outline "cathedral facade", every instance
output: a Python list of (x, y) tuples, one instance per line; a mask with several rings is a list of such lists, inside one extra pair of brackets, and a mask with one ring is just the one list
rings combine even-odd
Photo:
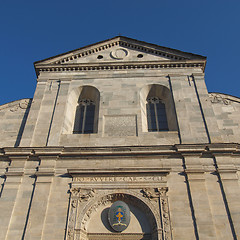
[(240, 98), (220, 93), (208, 93), (204, 77), (206, 58), (202, 56), (119, 36), (101, 42), (36, 62), (37, 86), (33, 99), (23, 99), (0, 106), (0, 172), (1, 176), (0, 201), (1, 216), (0, 221), (0, 239), (9, 240), (64, 240), (195, 240), (213, 240), (240, 239), (240, 117)]

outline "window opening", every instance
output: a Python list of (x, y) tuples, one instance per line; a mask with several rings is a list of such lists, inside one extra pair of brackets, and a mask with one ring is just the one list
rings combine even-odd
[(94, 129), (95, 111), (95, 104), (92, 100), (88, 99), (81, 99), (76, 109), (76, 112), (75, 121), (73, 133), (84, 134), (94, 133)]
[(156, 97), (152, 97), (147, 99), (147, 105), (146, 103), (147, 113), (148, 130), (149, 132), (162, 131), (167, 131), (169, 130), (167, 120), (165, 105), (160, 98)]

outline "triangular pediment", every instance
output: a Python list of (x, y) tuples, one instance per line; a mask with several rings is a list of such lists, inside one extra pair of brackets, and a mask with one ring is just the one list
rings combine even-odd
[(205, 60), (206, 58), (202, 56), (185, 52), (148, 43), (125, 37), (119, 36), (104, 41), (81, 48), (37, 62), (35, 62), (35, 67), (46, 65), (51, 66), (62, 66), (84, 64), (95, 64), (121, 62), (163, 62), (176, 62), (190, 60)]

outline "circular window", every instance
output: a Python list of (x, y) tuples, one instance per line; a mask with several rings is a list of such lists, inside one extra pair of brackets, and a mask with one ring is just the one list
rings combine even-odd
[(143, 54), (138, 54), (137, 57), (139, 58), (143, 58)]
[(97, 57), (98, 59), (102, 59), (104, 57), (102, 55), (98, 55)]

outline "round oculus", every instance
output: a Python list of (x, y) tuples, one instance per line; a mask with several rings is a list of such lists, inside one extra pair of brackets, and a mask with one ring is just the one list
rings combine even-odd
[(113, 203), (109, 210), (108, 214), (108, 218), (110, 225), (115, 231), (120, 232), (124, 231), (128, 226), (130, 222), (130, 210), (128, 206), (125, 202), (121, 201), (117, 201)]
[(125, 58), (128, 54), (128, 51), (125, 49), (120, 48), (113, 50), (110, 54), (111, 57), (115, 59), (121, 60)]

